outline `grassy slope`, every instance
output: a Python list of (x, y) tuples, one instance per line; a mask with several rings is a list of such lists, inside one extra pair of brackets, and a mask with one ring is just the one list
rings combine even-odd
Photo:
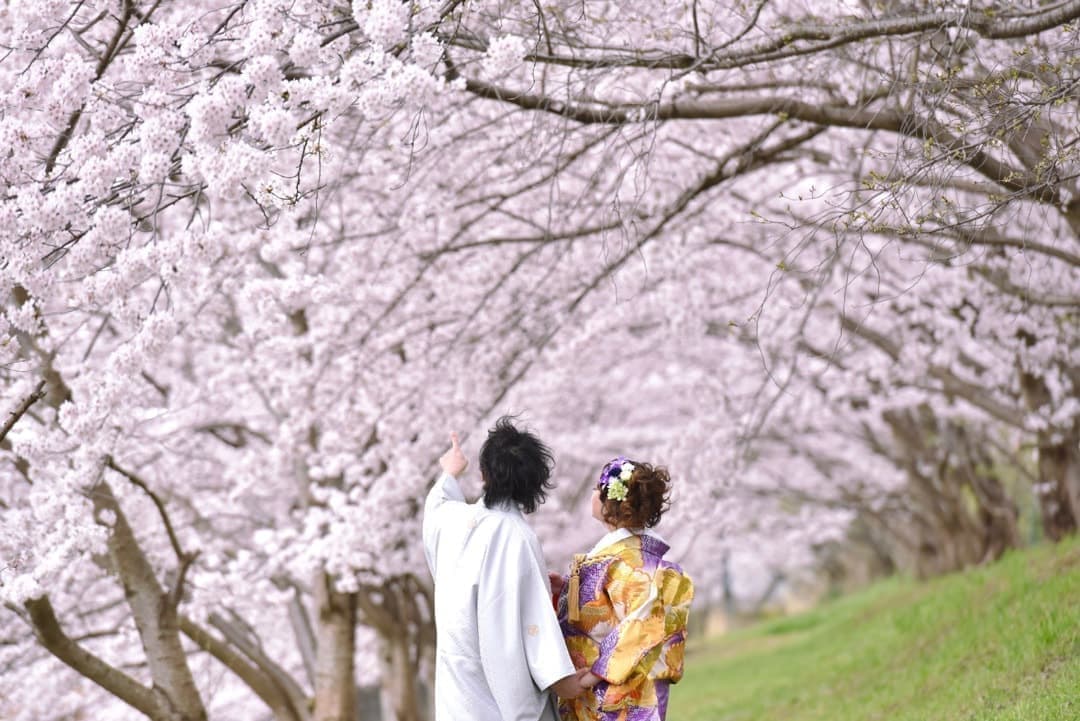
[(673, 688), (669, 721), (846, 721), (850, 720), (927, 721), (1080, 721), (1080, 538), (1065, 543), (1012, 554), (993, 566), (924, 583), (891, 580), (808, 613), (779, 620), (722, 637), (690, 643), (685, 680)]

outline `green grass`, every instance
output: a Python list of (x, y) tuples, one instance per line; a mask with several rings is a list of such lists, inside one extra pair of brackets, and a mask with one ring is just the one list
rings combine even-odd
[(684, 680), (672, 689), (669, 721), (1080, 721), (1080, 539), (1063, 543), (1010, 554), (992, 566), (923, 583), (894, 579), (803, 614), (770, 622), (719, 637), (690, 642)]

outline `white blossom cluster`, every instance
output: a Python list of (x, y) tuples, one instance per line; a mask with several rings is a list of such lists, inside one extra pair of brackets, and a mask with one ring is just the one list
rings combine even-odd
[(523, 38), (512, 35), (504, 35), (491, 40), (483, 57), (483, 70), (492, 77), (499, 78), (505, 76), (521, 66), (526, 54), (526, 48)]

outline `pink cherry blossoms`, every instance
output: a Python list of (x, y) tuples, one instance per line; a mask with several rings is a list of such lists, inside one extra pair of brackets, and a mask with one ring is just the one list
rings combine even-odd
[(787, 574), (810, 572), (845, 544), (865, 543), (887, 566), (926, 576), (988, 561), (1033, 537), (1062, 538), (1080, 524), (1079, 197), (1076, 116), (1080, 3), (847, 4), (811, 10), (797, 3), (509, 3), (412, 0), (53, 0), (9, 3), (0, 11), (0, 389), (0, 717), (21, 721), (71, 718), (92, 705), (96, 718), (324, 720), (357, 713), (357, 685), (381, 684), (384, 707), (403, 719), (425, 719), (434, 648), (431, 587), (419, 543), (419, 509), (450, 429), (460, 429), (472, 454), (494, 416), (518, 412), (556, 451), (558, 490), (534, 520), (553, 560), (596, 540), (582, 520), (592, 477), (616, 454), (669, 466), (677, 494), (662, 531), (706, 590), (726, 584), (720, 564)]

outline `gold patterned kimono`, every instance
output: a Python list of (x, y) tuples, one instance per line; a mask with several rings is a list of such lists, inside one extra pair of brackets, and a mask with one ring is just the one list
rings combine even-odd
[(581, 699), (560, 700), (559, 712), (562, 721), (665, 721), (670, 685), (681, 680), (688, 613), (694, 585), (678, 565), (662, 559), (670, 546), (652, 531), (636, 533), (620, 528), (605, 536), (588, 554), (578, 554), (558, 599), (559, 620), (575, 668), (587, 667), (603, 680)]

